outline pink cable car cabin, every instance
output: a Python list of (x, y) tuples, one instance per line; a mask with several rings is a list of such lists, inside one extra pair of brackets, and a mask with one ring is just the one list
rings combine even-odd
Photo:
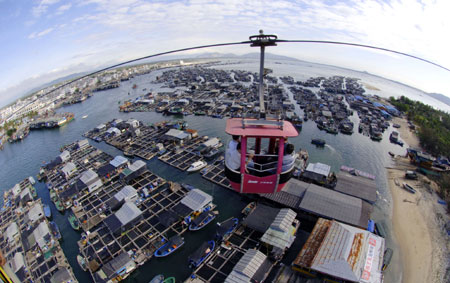
[[(282, 171), (284, 151), (285, 138), (294, 137), (298, 136), (298, 132), (290, 122), (279, 120), (267, 120), (249, 119), (233, 118), (228, 120), (227, 119), (226, 132), (231, 135), (238, 135), (241, 139), (241, 159), (239, 171), (229, 168), (225, 159), (225, 174), (234, 190), (241, 193), (272, 193), (279, 192), (290, 178), (294, 169), (294, 162)], [(253, 166), (247, 168), (249, 172), (246, 172), (247, 146), (250, 139), (255, 139)], [(268, 140), (268, 146), (267, 151), (261, 148), (263, 140)]]

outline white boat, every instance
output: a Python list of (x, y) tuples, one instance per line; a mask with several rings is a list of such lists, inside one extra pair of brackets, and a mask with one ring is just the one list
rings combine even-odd
[(82, 119), (84, 119), (88, 117), (88, 115), (84, 115), (83, 117), (82, 115)]
[(207, 164), (205, 161), (200, 160), (198, 161), (197, 161), (193, 163), (192, 164), (187, 170), (187, 172), (195, 172), (200, 170), (204, 168)]

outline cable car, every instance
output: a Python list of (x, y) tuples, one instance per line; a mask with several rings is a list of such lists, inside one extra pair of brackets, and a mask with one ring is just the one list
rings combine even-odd
[[(232, 154), (239, 154), (235, 149), (227, 149), (225, 157), (225, 174), (231, 185), (234, 190), (241, 193), (272, 193), (279, 192), (290, 178), (294, 169), (295, 158), (291, 163), (283, 165), (283, 160), (285, 149), (285, 142), (287, 138), (298, 136), (298, 132), (290, 122), (277, 119), (266, 119), (264, 104), (264, 87), (263, 83), (264, 75), (264, 52), (265, 46), (274, 46), (277, 38), (275, 35), (264, 35), (261, 30), (259, 35), (250, 37), (251, 47), (260, 47), (261, 51), (259, 82), (260, 115), (258, 119), (232, 118), (227, 120), (226, 133), (231, 135), (240, 137), (240, 164), (239, 168), (232, 168), (229, 160)], [(248, 149), (249, 142), (254, 140), (254, 153), (251, 154), (252, 158), (251, 162), (247, 167)], [(262, 148), (262, 144), (269, 144), (267, 149)]]

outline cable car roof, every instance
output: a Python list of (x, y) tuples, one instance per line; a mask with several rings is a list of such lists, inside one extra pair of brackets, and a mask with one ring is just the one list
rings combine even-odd
[[(247, 119), (243, 120), (242, 118), (233, 118), (227, 120), (226, 132), (231, 135), (247, 136), (256, 137), (294, 137), (298, 136), (298, 132), (295, 128), (290, 122), (286, 121), (267, 120)], [(244, 128), (243, 123), (246, 123)]]

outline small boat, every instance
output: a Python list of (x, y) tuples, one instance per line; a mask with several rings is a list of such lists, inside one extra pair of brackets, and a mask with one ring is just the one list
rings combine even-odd
[(238, 218), (231, 218), (221, 223), (217, 223), (216, 238), (217, 241), (220, 241), (224, 239), (231, 234), (238, 225), (239, 221)]
[(393, 254), (393, 250), (391, 248), (387, 248), (384, 253), (383, 262), (382, 271), (384, 271), (388, 266), (392, 258)]
[(31, 184), (34, 185), (35, 183), (35, 181), (33, 177), (31, 175), (28, 179)]
[(184, 245), (184, 238), (183, 238), (178, 235), (169, 239), (167, 243), (164, 244), (155, 251), (154, 256), (157, 257), (164, 257), (169, 255)]
[(205, 158), (210, 159), (216, 156), (216, 155), (220, 153), (220, 150), (216, 148), (214, 148), (210, 150), (205, 154), (203, 155)]
[(250, 202), (241, 212), (242, 214), (246, 216), (250, 214), (256, 207), (256, 202)]
[(72, 213), (71, 212), (68, 218), (69, 221), (71, 225), (74, 230), (79, 230), (80, 228), (80, 224), (78, 220), (74, 214)]
[(415, 194), (416, 192), (416, 191), (413, 187), (406, 183), (403, 183), (403, 188), (409, 192)]
[(321, 139), (312, 139), (311, 143), (316, 145), (317, 146), (324, 146), (326, 144), (325, 140)]
[(58, 240), (60, 240), (62, 237), (60, 233), (59, 228), (55, 222), (54, 221), (50, 221), (49, 223), (50, 225), (50, 229), (52, 233), (53, 236)]
[(51, 210), (49, 205), (45, 204), (43, 206), (44, 214), (49, 220), (51, 217)]
[(83, 271), (87, 271), (87, 267), (85, 259), (80, 255), (78, 253), (77, 257), (77, 261), (79, 265)]
[(338, 134), (338, 128), (334, 126), (329, 126), (331, 127), (326, 127), (325, 130), (327, 133), (334, 134)]
[(211, 221), (215, 219), (216, 215), (211, 211), (207, 211), (203, 212), (190, 223), (189, 228), (190, 231), (196, 231), (201, 229), (211, 222)]
[(395, 157), (395, 154), (390, 151), (388, 153), (391, 157)]
[(197, 161), (193, 163), (192, 164), (187, 170), (187, 172), (195, 172), (200, 170), (204, 168), (205, 166), (206, 168), (207, 163), (204, 161), (200, 160), (198, 161)]
[(181, 187), (182, 187), (187, 190), (189, 191), (195, 189), (195, 187), (189, 184), (183, 183), (182, 182)]
[(58, 199), (55, 203), (55, 205), (58, 211), (60, 212), (64, 212), (65, 208), (64, 207)]
[(189, 261), (189, 267), (192, 268), (197, 268), (213, 251), (215, 247), (215, 243), (213, 240), (209, 240), (211, 241), (205, 242), (199, 247), (197, 249), (188, 259)]
[(169, 277), (165, 279), (164, 279), (163, 283), (175, 283), (176, 281), (175, 277)]
[(86, 115), (82, 116), (82, 119), (86, 119), (88, 116), (89, 115)]
[(159, 274), (157, 275), (150, 280), (149, 283), (163, 283), (164, 281), (164, 276), (161, 274)]

